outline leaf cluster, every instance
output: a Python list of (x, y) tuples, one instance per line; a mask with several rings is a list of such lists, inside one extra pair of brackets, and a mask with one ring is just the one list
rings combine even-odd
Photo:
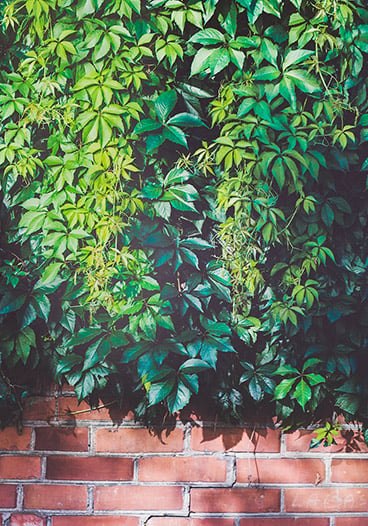
[(368, 138), (367, 93), (368, 10), (361, 0), (258, 0), (188, 0), (51, 0), (13, 0), (2, 7), (3, 67), (0, 74), (0, 258), (0, 326), (1, 356), (0, 402), (18, 407), (37, 377), (47, 374), (74, 387), (79, 399), (96, 403), (99, 398), (132, 399), (138, 417), (172, 414), (184, 409), (192, 399), (204, 400), (229, 420), (266, 411), (288, 428), (324, 419), (337, 412), (367, 423), (368, 388), (364, 372), (367, 361), (367, 235), (366, 176), (368, 161), (364, 152)]

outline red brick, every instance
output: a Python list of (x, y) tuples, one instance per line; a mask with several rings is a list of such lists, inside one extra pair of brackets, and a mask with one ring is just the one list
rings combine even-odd
[(45, 428), (36, 428), (36, 440), (35, 449), (38, 450), (63, 451), (88, 451), (88, 428), (65, 428), (45, 427)]
[(206, 489), (195, 488), (191, 490), (191, 509), (193, 512), (210, 513), (252, 513), (275, 512), (280, 511), (280, 490), (276, 489), (266, 489), (242, 488), (230, 489), (218, 488)]
[(147, 458), (141, 459), (139, 466), (139, 480), (144, 481), (174, 481), (203, 482), (224, 482), (226, 479), (226, 461), (209, 457), (157, 457), (155, 458)]
[(322, 482), (325, 476), (325, 467), (323, 462), (318, 459), (238, 459), (237, 470), (237, 481), (243, 483), (270, 483), (274, 484), (307, 483), (312, 484)]
[(291, 489), (285, 489), (285, 508), (287, 512), (299, 513), (300, 512), (322, 512), (326, 513), (343, 512), (366, 512), (368, 509), (368, 488), (318, 488), (304, 489), (295, 488)]
[(216, 428), (216, 429), (204, 427), (196, 427), (192, 429), (192, 447), (194, 450), (207, 451), (219, 451), (228, 450), (240, 452), (280, 452), (280, 433), (278, 430), (266, 429), (258, 429), (254, 434), (252, 429), (234, 428)]
[(331, 469), (331, 482), (354, 483), (368, 483), (368, 459), (361, 459), (357, 460), (347, 459), (333, 459)]
[(220, 518), (218, 519), (212, 518), (210, 519), (192, 519), (190, 523), (190, 526), (233, 526), (234, 524), (234, 520), (232, 519), (228, 519)]
[(316, 436), (314, 432), (309, 430), (299, 430), (286, 436), (286, 446), (288, 451), (293, 452), (306, 452), (310, 451), (314, 453), (317, 452), (327, 453), (340, 452), (347, 452), (351, 453), (368, 452), (368, 447), (365, 443), (362, 433), (350, 430), (342, 430), (339, 435), (335, 438), (336, 444), (328, 447), (321, 445), (317, 448), (309, 449), (310, 443)]
[(335, 526), (367, 526), (368, 524), (368, 517), (342, 517), (338, 518), (335, 518)]
[(147, 526), (191, 526), (191, 521), (189, 518), (171, 517), (154, 517), (150, 519), (149, 519), (147, 523)]
[(40, 420), (45, 421), (49, 420), (55, 416), (55, 398), (35, 397), (27, 399), (23, 412), (23, 420)]
[(4, 430), (0, 432), (0, 450), (18, 451), (25, 450), (29, 450), (30, 446), (31, 438), (31, 428), (27, 427), (23, 427), (21, 434), (18, 432), (17, 428), (13, 427), (9, 427)]
[(133, 477), (133, 460), (128, 458), (96, 457), (90, 457), (86, 458), (53, 456), (47, 458), (47, 467), (46, 476), (48, 479), (71, 480), (84, 480), (88, 481), (93, 480), (99, 481), (102, 480), (131, 480)]
[(30, 479), (39, 478), (41, 474), (41, 461), (40, 457), (8, 456), (4, 456), (0, 458), (0, 479)]
[(46, 519), (40, 517), (35, 515), (23, 514), (16, 514), (11, 516), (10, 525), (11, 526), (46, 526)]
[(24, 509), (51, 510), (85, 510), (87, 502), (87, 488), (82, 486), (45, 485), (24, 485)]
[(111, 418), (109, 414), (108, 408), (96, 409), (92, 409), (88, 403), (84, 402), (78, 403), (77, 397), (63, 397), (58, 399), (58, 418), (65, 420), (104, 420), (111, 421)]
[(52, 524), (54, 526), (122, 526), (139, 526), (139, 518), (135, 517), (111, 516), (54, 516)]
[(0, 484), (0, 507), (6, 508), (10, 508), (15, 507), (16, 503), (16, 487), (15, 485), (5, 484)]
[(98, 406), (99, 408), (91, 409), (90, 405), (83, 401), (78, 403), (77, 397), (67, 396), (58, 398), (58, 419), (61, 420), (72, 421), (101, 420), (119, 422), (126, 420), (134, 420), (134, 413), (126, 407), (121, 408), (116, 401), (105, 406), (102, 401)]
[(178, 452), (183, 450), (183, 430), (179, 429), (175, 429), (167, 435), (159, 437), (151, 435), (148, 429), (140, 428), (126, 428), (124, 429), (100, 429), (96, 430), (96, 451), (101, 452), (130, 453), (136, 452), (138, 453), (155, 452)]
[(109, 510), (178, 510), (183, 507), (182, 488), (174, 486), (167, 487), (159, 486), (100, 486), (95, 488), (95, 509), (100, 511)]
[(330, 522), (329, 518), (283, 518), (267, 518), (245, 519), (241, 519), (240, 526), (329, 526)]

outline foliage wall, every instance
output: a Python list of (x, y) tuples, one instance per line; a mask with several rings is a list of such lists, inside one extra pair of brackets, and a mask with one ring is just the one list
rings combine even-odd
[(138, 417), (177, 413), (197, 396), (229, 418), (245, 418), (261, 412), (276, 416), (287, 428), (342, 413), (349, 419), (367, 420), (367, 257), (366, 142), (368, 138), (367, 89), (368, 10), (362, 0), (164, 0), (18, 0), (2, 3), (0, 110), (1, 217), (0, 320), (1, 360), (0, 401), (4, 422), (11, 406), (16, 414), (25, 395), (38, 380), (49, 376), (73, 385), (79, 398), (95, 403), (98, 398), (133, 399)]

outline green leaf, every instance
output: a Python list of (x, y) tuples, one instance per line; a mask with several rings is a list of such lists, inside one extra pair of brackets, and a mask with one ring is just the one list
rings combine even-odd
[(95, 379), (94, 375), (90, 372), (88, 372), (83, 375), (81, 380), (74, 386), (75, 392), (79, 401), (83, 400), (84, 399), (93, 392), (93, 391), (95, 387)]
[(154, 383), (151, 384), (148, 394), (149, 406), (156, 404), (160, 402), (169, 395), (170, 392), (174, 389), (175, 383), (175, 378), (170, 378), (164, 382)]
[(140, 14), (141, 10), (141, 0), (125, 0), (128, 5), (138, 14)]
[(147, 153), (149, 153), (155, 150), (161, 146), (164, 143), (165, 139), (162, 135), (150, 135), (146, 137)]
[(36, 346), (35, 335), (34, 331), (29, 327), (24, 327), (18, 335), (16, 339), (15, 346), (15, 350), (16, 354), (21, 360), (25, 365), (27, 361), (30, 354), (31, 348)]
[(256, 0), (237, 0), (239, 4), (245, 7), (248, 18), (250, 24), (254, 24), (262, 13), (264, 8), (263, 3)]
[(213, 344), (212, 341), (208, 339), (209, 340), (203, 340), (202, 343), (200, 350), (200, 355), (203, 360), (209, 363), (214, 370), (216, 370), (217, 361), (218, 353), (218, 346)]
[(272, 66), (266, 66), (264, 67), (259, 69), (255, 72), (253, 76), (254, 80), (263, 81), (271, 81), (275, 80), (279, 78), (281, 73), (278, 69)]
[(255, 99), (251, 98), (247, 98), (242, 101), (242, 102), (239, 107), (237, 114), (238, 117), (241, 117), (247, 114), (253, 109), (256, 104), (257, 103)]
[(307, 50), (301, 49), (296, 49), (294, 50), (290, 50), (286, 55), (283, 62), (283, 69), (285, 70), (291, 66), (303, 62), (312, 55), (314, 54), (314, 51)]
[(206, 331), (207, 333), (217, 337), (222, 336), (230, 336), (232, 333), (231, 328), (226, 323), (222, 322), (212, 322), (208, 324), (204, 325), (204, 321), (202, 318), (202, 322), (205, 327), (206, 325)]
[(66, 354), (68, 355), (59, 357), (56, 367), (56, 376), (58, 377), (68, 372), (73, 369), (74, 366), (81, 364), (81, 363), (83, 359), (80, 355), (74, 354)]
[(165, 123), (169, 115), (174, 108), (176, 104), (177, 100), (177, 95), (175, 91), (171, 90), (161, 94), (155, 101), (154, 104), (155, 110), (159, 120), (161, 123)]
[(173, 125), (181, 127), (198, 127), (205, 126), (201, 119), (198, 117), (189, 113), (179, 113), (170, 118), (167, 122), (168, 125)]
[(198, 394), (199, 388), (199, 379), (197, 375), (195, 374), (181, 374), (180, 377), (182, 383), (192, 391), (192, 393)]
[(309, 369), (314, 367), (317, 365), (321, 364), (321, 360), (318, 358), (311, 358), (307, 360), (306, 361), (303, 365), (302, 372), (303, 370), (303, 373)]
[(304, 379), (301, 379), (297, 385), (296, 384), (295, 390), (293, 396), (301, 407), (305, 410), (305, 406), (307, 402), (311, 399), (312, 395), (311, 389), (307, 383)]
[(47, 321), (51, 310), (51, 304), (50, 300), (47, 295), (41, 294), (38, 294), (34, 295), (34, 306), (39, 316), (43, 318), (46, 322)]
[(194, 358), (190, 358), (192, 359), (189, 359), (180, 366), (179, 371), (183, 373), (188, 374), (198, 373), (208, 369), (211, 369), (211, 365), (210, 365), (206, 362), (203, 360)]
[(186, 292), (183, 296), (188, 304), (196, 310), (197, 310), (203, 313), (203, 309), (201, 301), (198, 298), (191, 294), (187, 293)]
[(192, 62), (191, 69), (191, 73), (190, 75), (191, 77), (200, 73), (201, 72), (205, 71), (208, 67), (208, 60), (211, 55), (213, 51), (212, 49), (204, 48), (200, 48), (194, 57)]
[(345, 393), (337, 397), (336, 402), (337, 407), (339, 408), (350, 415), (354, 415), (357, 413), (360, 403), (359, 398), (357, 395)]
[(163, 131), (163, 137), (173, 142), (183, 146), (187, 148), (188, 146), (185, 133), (179, 128), (171, 125), (172, 126), (166, 126)]
[(77, 5), (76, 14), (77, 14), (77, 18), (80, 19), (91, 14), (95, 12), (96, 8), (96, 4), (94, 0), (79, 0)]
[(285, 379), (280, 382), (280, 384), (276, 386), (274, 394), (274, 400), (277, 400), (285, 398), (290, 392), (293, 386), (297, 379), (298, 378), (292, 378), (290, 379)]
[(180, 245), (191, 249), (202, 250), (213, 249), (213, 245), (207, 241), (201, 238), (193, 237), (194, 238), (190, 238), (180, 241)]
[(16, 297), (14, 292), (9, 292), (2, 297), (0, 301), (0, 315), (2, 315), (19, 310), (24, 304), (27, 296), (24, 294), (17, 296)]
[(192, 36), (189, 41), (193, 43), (199, 43), (203, 45), (215, 45), (221, 43), (225, 41), (224, 35), (216, 29), (212, 28), (210, 28), (199, 31)]
[(294, 83), (300, 90), (306, 93), (315, 93), (321, 90), (319, 84), (314, 77), (306, 71), (301, 69), (297, 70), (289, 70), (284, 73), (284, 79), (287, 79)]
[(188, 388), (183, 382), (179, 381), (178, 384), (177, 389), (172, 391), (167, 398), (167, 402), (170, 413), (174, 413), (182, 409), (189, 403), (192, 393), (191, 389)]
[(321, 216), (322, 220), (325, 224), (327, 227), (331, 227), (334, 221), (334, 213), (331, 207), (328, 203), (325, 203), (322, 207), (321, 212)]
[(263, 391), (257, 376), (254, 376), (250, 381), (248, 386), (250, 395), (254, 400), (259, 401), (262, 399), (263, 395)]
[(37, 317), (37, 313), (35, 307), (30, 303), (23, 309), (22, 316), (22, 320), (20, 326), (21, 330), (22, 329), (30, 325)]
[(85, 356), (82, 371), (83, 372), (95, 366), (96, 364), (104, 362), (105, 359), (111, 351), (109, 343), (106, 339), (101, 338), (89, 346), (85, 352)]
[(313, 386), (326, 382), (326, 378), (318, 374), (310, 373), (312, 374), (307, 374), (305, 377), (310, 385)]
[(139, 122), (138, 122), (133, 131), (133, 133), (140, 134), (148, 132), (155, 131), (161, 128), (162, 126), (163, 125), (151, 119), (143, 119)]
[(221, 49), (217, 49), (210, 54), (206, 62), (210, 70), (212, 75), (216, 75), (228, 66), (231, 60), (230, 55), (227, 49)]

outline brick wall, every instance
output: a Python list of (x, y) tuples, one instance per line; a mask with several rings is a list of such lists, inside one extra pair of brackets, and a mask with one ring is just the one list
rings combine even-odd
[(0, 515), (3, 526), (243, 526), (368, 526), (368, 451), (358, 431), (344, 429), (335, 446), (307, 451), (312, 435), (309, 430), (282, 436), (278, 430), (262, 428), (234, 428), (193, 420), (157, 436), (135, 423), (128, 413), (118, 426), (112, 422), (107, 408), (90, 412), (85, 404), (78, 406), (72, 392), (55, 392), (46, 397), (35, 398), (25, 411), (23, 433), (19, 435), (16, 429), (10, 428), (0, 432)]

